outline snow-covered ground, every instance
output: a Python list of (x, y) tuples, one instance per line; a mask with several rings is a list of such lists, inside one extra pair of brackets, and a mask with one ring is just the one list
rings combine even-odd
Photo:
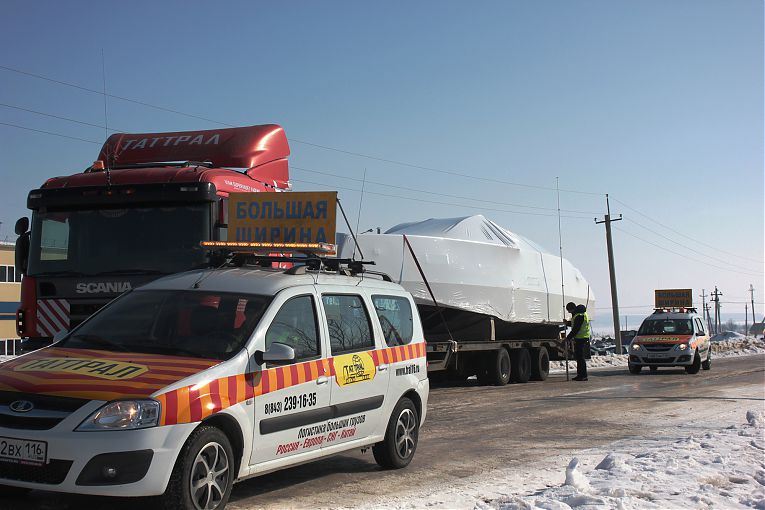
[[(765, 339), (759, 339), (749, 336), (734, 334), (736, 336), (716, 337), (712, 337), (712, 345), (713, 359), (755, 354), (765, 352)], [(593, 356), (587, 363), (588, 369), (594, 368), (613, 367), (627, 367), (628, 355), (621, 355), (609, 354), (602, 356)], [(558, 372), (565, 371), (565, 362), (558, 361), (554, 361), (549, 364), (551, 372)], [(576, 370), (576, 361), (569, 361), (569, 370), (575, 372)], [(724, 338), (717, 341), (716, 338)]]

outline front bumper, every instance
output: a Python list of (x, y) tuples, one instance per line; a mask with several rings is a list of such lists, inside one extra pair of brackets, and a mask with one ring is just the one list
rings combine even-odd
[(152, 496), (164, 493), (178, 454), (197, 424), (187, 424), (157, 427), (139, 430), (74, 432), (75, 428), (91, 413), (101, 406), (102, 402), (90, 402), (49, 430), (27, 430), (0, 426), (0, 436), (47, 442), (47, 463), (41, 466), (25, 465), (0, 461), (0, 484), (33, 489), (92, 495), (115, 496)]
[(693, 364), (695, 350), (678, 351), (673, 350), (665, 352), (653, 352), (647, 353), (645, 352), (629, 353), (629, 363), (633, 365), (650, 366), (689, 366)]

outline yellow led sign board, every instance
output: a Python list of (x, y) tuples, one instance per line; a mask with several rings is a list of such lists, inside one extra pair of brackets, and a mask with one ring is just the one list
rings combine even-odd
[(689, 308), (693, 306), (693, 300), (692, 289), (657, 289), (655, 292), (655, 308)]
[(336, 226), (337, 192), (288, 192), (286, 193), (231, 193), (229, 197), (228, 224), (228, 241), (255, 243), (334, 243)]

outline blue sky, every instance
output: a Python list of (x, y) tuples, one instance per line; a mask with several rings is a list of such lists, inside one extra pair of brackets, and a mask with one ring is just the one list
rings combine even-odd
[[(98, 90), (103, 87), (102, 49), (108, 93), (233, 125), (280, 123), (291, 139), (294, 189), (336, 189), (355, 224), (363, 179), (366, 171), (360, 230), (432, 217), (450, 217), (480, 213), (556, 252), (558, 247), (555, 186), (584, 193), (561, 192), (561, 206), (563, 213), (563, 252), (591, 281), (597, 300), (596, 330), (610, 328), (610, 298), (603, 226), (592, 222), (605, 211), (605, 192), (612, 196), (612, 212), (626, 218), (613, 226), (621, 313), (641, 316), (650, 310), (654, 288), (719, 288), (724, 294), (723, 312), (742, 313), (750, 282), (755, 285), (757, 303), (763, 302), (763, 4), (760, 0), (712, 1), (686, 0), (658, 1), (562, 1), (486, 2), (133, 2), (129, 4), (5, 1), (0, 26), (0, 66)], [(0, 149), (3, 155), (0, 239), (12, 236), (12, 223), (25, 212), (26, 193), (50, 176), (80, 171), (96, 157), (105, 130), (19, 110), (23, 108), (103, 126), (103, 96), (0, 68), (0, 122), (91, 140), (96, 144), (0, 125)], [(111, 98), (106, 102), (110, 127), (137, 132), (214, 128), (222, 125)], [(398, 165), (319, 148), (301, 141), (411, 164)]]

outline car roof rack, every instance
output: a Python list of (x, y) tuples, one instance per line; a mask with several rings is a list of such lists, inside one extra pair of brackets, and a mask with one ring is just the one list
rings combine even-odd
[[(324, 271), (344, 274), (348, 276), (369, 275), (379, 276), (385, 281), (392, 282), (392, 278), (384, 272), (368, 270), (363, 266), (376, 265), (374, 261), (359, 260), (329, 256), (336, 254), (337, 246), (329, 243), (287, 243), (253, 242), (201, 241), (200, 246), (204, 249), (213, 251), (212, 258), (221, 266), (229, 264), (239, 267), (250, 265), (269, 268), (275, 263), (292, 263), (293, 267), (286, 269), (283, 273), (293, 275), (306, 274), (310, 271), (319, 272)], [(303, 256), (292, 256), (275, 253), (276, 252), (298, 252)]]

